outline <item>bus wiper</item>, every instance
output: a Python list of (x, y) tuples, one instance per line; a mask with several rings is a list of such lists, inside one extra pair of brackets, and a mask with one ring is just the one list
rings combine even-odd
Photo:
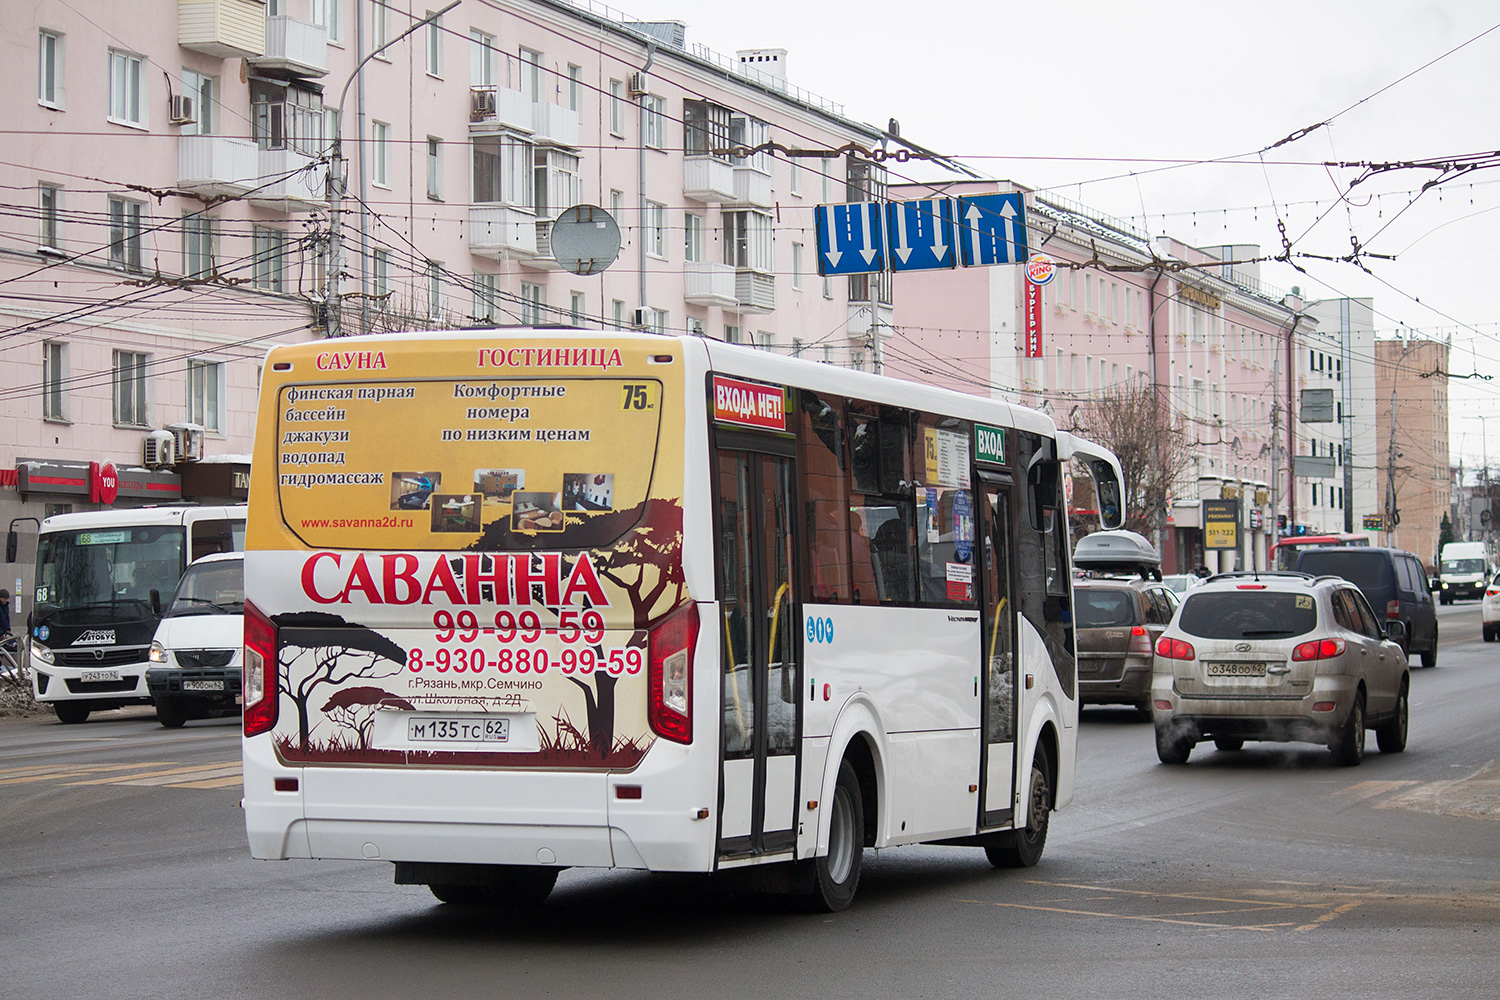
[(220, 612), (226, 614), (231, 613), (229, 609), (222, 605), (213, 601), (206, 599), (187, 596), (178, 596), (173, 603), (174, 605), (179, 602), (190, 602), (196, 604), (206, 605)]

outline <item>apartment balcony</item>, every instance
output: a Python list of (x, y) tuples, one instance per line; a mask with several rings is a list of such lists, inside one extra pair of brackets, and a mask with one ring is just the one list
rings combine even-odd
[(685, 156), (683, 192), (686, 197), (699, 201), (716, 203), (731, 202), (735, 197), (735, 185), (734, 168), (727, 162), (708, 156)]
[(259, 182), (259, 150), (255, 141), (212, 135), (186, 135), (178, 138), (178, 187), (203, 196), (240, 196), (256, 187)]
[(325, 206), (327, 168), (318, 164), (316, 158), (291, 148), (258, 149), (258, 179), (246, 197), (251, 202), (283, 212), (306, 212)]
[(266, 33), (266, 6), (263, 0), (178, 0), (178, 40), (181, 47), (217, 58), (255, 58), (263, 55)]
[[(495, 132), (503, 128), (527, 132), (534, 131), (536, 124), (533, 104), (525, 94), (519, 91), (491, 85), (470, 87), (470, 134), (483, 134)], [(577, 140), (576, 112), (574, 113), (574, 144)]]
[(687, 304), (736, 308), (739, 304), (737, 285), (737, 272), (734, 266), (715, 262), (688, 262), (684, 264), (685, 298)]
[(555, 219), (536, 219), (535, 224), (535, 256), (529, 259), (520, 260), (520, 263), (529, 268), (540, 270), (563, 270), (561, 264), (555, 259), (551, 247), (551, 232)]
[(508, 205), (494, 204), (469, 207), (469, 248), (471, 253), (502, 261), (517, 258), (534, 258), (537, 254), (537, 220), (532, 213)]
[(755, 168), (743, 166), (733, 167), (734, 204), (741, 206), (756, 207), (770, 207), (774, 204), (772, 194), (772, 180), (770, 174)]
[(773, 312), (775, 307), (775, 282), (772, 274), (744, 268), (736, 270), (735, 290), (737, 310), (742, 313), (760, 314)]
[(262, 55), (250, 59), (251, 64), (260, 70), (274, 70), (306, 78), (322, 77), (328, 74), (327, 37), (325, 28), (286, 15), (265, 17), (264, 50)]
[(532, 117), (532, 129), (535, 134), (535, 141), (552, 145), (577, 148), (581, 130), (581, 119), (579, 113), (561, 105), (538, 102), (531, 105)]

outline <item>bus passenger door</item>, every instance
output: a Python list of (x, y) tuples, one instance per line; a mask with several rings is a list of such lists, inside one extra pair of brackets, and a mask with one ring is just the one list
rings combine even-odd
[(795, 573), (793, 460), (789, 457), (720, 447), (718, 454), (719, 591), (722, 620), (722, 746), (719, 857), (730, 859), (792, 850), (795, 842), (795, 811), (801, 680), (797, 604), (799, 592)]
[(1012, 569), (1013, 537), (1013, 487), (997, 477), (981, 473), (983, 502), (979, 505), (983, 560), (981, 565), (983, 697), (983, 745), (981, 767), (981, 802), (978, 826), (981, 830), (1009, 823), (1012, 817), (1017, 704), (1016, 607)]

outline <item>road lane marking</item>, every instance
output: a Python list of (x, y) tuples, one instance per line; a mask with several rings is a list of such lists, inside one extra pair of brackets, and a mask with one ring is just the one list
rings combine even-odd
[(57, 765), (38, 771), (31, 769), (33, 773), (0, 779), (0, 785), (5, 785), (44, 781), (51, 781), (111, 771), (137, 770), (170, 766), (170, 762), (138, 762), (129, 764)]
[(1344, 904), (1327, 913), (1320, 916), (1310, 923), (1294, 928), (1298, 933), (1317, 929), (1328, 922), (1351, 911), (1364, 903), (1360, 900)]
[(1367, 780), (1349, 786), (1334, 793), (1338, 797), (1348, 798), (1354, 801), (1362, 801), (1402, 789), (1419, 783), (1413, 780)]
[(193, 778), (217, 777), (230, 773), (228, 769), (238, 772), (241, 765), (239, 761), (231, 761), (178, 767), (142, 774), (135, 774), (80, 781), (66, 782), (71, 786), (86, 785), (131, 784), (157, 785), (172, 783), (175, 776), (189, 775)]

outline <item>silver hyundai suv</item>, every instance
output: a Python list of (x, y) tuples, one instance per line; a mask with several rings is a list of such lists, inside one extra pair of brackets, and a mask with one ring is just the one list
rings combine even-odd
[(1407, 742), (1409, 669), (1399, 642), (1405, 626), (1389, 620), (1383, 628), (1359, 589), (1341, 578), (1281, 572), (1239, 572), (1219, 575), (1189, 592), (1155, 648), (1151, 697), (1158, 755), (1163, 764), (1184, 764), (1197, 742), (1210, 738), (1220, 751), (1239, 751), (1247, 740), (1326, 744), (1339, 765), (1357, 765), (1363, 755), (1366, 728), (1374, 728), (1381, 752), (1401, 752)]

